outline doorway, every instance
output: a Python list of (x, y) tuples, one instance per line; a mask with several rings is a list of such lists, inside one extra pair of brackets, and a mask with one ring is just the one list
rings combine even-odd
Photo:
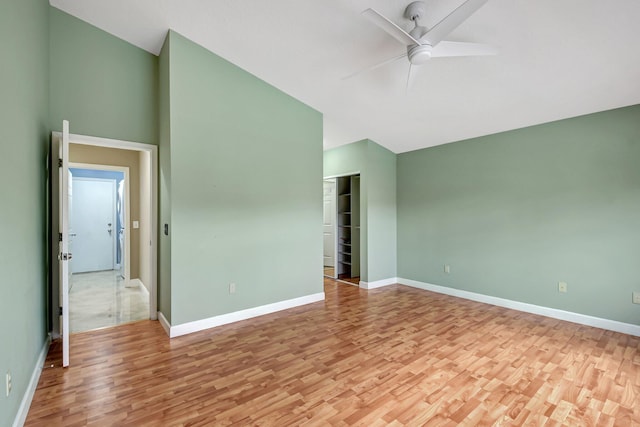
[[(71, 182), (69, 226), (69, 249), (74, 255), (69, 264), (71, 274), (69, 285), (69, 320), (70, 332), (75, 333), (149, 318), (149, 293), (139, 280), (130, 280), (130, 256), (131, 252), (130, 207), (132, 197), (135, 204), (140, 204), (139, 192), (130, 192), (130, 167), (79, 163), (70, 163)], [(77, 157), (73, 145), (70, 149), (70, 157)], [(133, 246), (134, 252), (139, 252), (139, 248)]]
[(359, 286), (360, 280), (361, 251), (360, 210), (360, 174), (355, 174), (344, 176), (323, 178), (323, 256), (324, 276), (353, 285)]
[[(119, 218), (117, 209), (114, 221), (101, 220), (98, 228), (107, 233), (110, 229), (115, 242), (112, 269), (104, 270), (99, 266), (80, 272), (81, 267), (75, 268), (74, 262), (79, 255), (78, 248), (74, 250), (75, 256), (70, 258), (69, 267), (77, 273), (72, 276), (71, 293), (83, 287), (78, 280), (82, 278), (110, 282), (110, 287), (106, 295), (95, 299), (108, 300), (136, 288), (142, 296), (140, 301), (115, 300), (112, 305), (117, 313), (142, 304), (145, 308), (142, 318), (156, 320), (157, 316), (157, 170), (157, 147), (153, 145), (71, 134), (69, 142), (71, 166), (80, 169), (104, 170), (108, 172), (119, 171), (125, 173), (125, 179), (116, 183), (116, 194), (123, 193), (125, 197), (119, 202), (116, 197), (116, 205), (121, 204), (123, 218)], [(57, 313), (63, 299), (59, 294), (60, 285), (57, 252), (54, 248), (51, 252), (51, 269), (52, 287), (51, 291), (52, 335), (58, 337), (61, 331), (61, 323)], [(60, 203), (57, 192), (57, 174), (53, 172), (58, 169), (58, 158), (52, 154), (52, 218), (52, 249), (57, 246), (59, 233), (57, 213)], [(140, 164), (136, 173), (126, 161), (132, 158)], [(68, 305), (72, 312), (83, 305), (72, 299)], [(137, 191), (139, 195), (139, 202), (129, 202), (128, 195)], [(54, 142), (61, 140), (61, 133), (54, 132), (52, 137)], [(137, 319), (120, 317), (123, 322)], [(99, 293), (94, 290), (87, 292), (95, 296)], [(72, 322), (69, 329), (77, 331)], [(75, 229), (70, 234), (77, 234)], [(104, 276), (99, 278), (89, 276)]]
[(124, 251), (117, 238), (124, 226), (118, 215), (118, 206), (124, 207), (123, 197), (119, 197), (118, 187), (124, 185), (124, 173), (120, 172), (109, 173), (105, 170), (76, 168), (71, 165), (70, 170), (72, 177), (72, 200), (69, 219), (70, 233), (70, 244), (75, 255), (70, 262), (71, 274), (120, 269), (120, 265), (124, 265), (123, 260)]

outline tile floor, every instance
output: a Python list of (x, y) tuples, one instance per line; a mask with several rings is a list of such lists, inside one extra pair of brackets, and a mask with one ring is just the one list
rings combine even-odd
[(70, 329), (71, 333), (91, 330), (149, 318), (149, 296), (144, 286), (125, 287), (124, 281), (117, 270), (86, 273), (76, 273), (71, 276), (69, 297), (70, 317)]

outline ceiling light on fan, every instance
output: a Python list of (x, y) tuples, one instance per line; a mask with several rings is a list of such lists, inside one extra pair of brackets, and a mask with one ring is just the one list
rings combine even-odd
[(383, 30), (406, 46), (406, 53), (384, 61), (345, 77), (347, 79), (359, 74), (382, 66), (407, 56), (410, 64), (408, 83), (411, 77), (411, 67), (427, 63), (431, 58), (444, 57), (496, 55), (498, 50), (488, 45), (473, 43), (442, 41), (444, 38), (467, 19), (489, 0), (467, 0), (461, 5), (430, 29), (420, 25), (419, 21), (425, 14), (427, 10), (425, 2), (415, 1), (408, 5), (403, 15), (414, 23), (414, 27), (409, 33), (378, 12), (373, 9), (367, 9), (361, 13)]

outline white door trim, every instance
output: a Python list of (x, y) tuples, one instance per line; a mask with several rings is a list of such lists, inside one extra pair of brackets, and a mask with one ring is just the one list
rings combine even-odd
[(359, 171), (353, 171), (355, 172), (351, 172), (342, 174), (325, 176), (324, 175), (323, 180), (332, 179), (357, 175), (361, 175), (361, 172)]
[[(150, 154), (151, 162), (151, 192), (150, 196), (151, 226), (151, 235), (150, 239), (151, 253), (149, 263), (150, 263), (151, 279), (149, 297), (150, 320), (157, 320), (157, 268), (158, 206), (157, 196), (158, 180), (158, 147), (154, 145), (136, 142), (96, 137), (74, 134), (70, 134), (70, 142), (74, 144), (96, 146), (110, 148), (147, 152)], [(54, 136), (60, 136), (61, 132), (53, 132)]]
[[(124, 278), (125, 286), (129, 284), (130, 280), (130, 252), (131, 248), (130, 243), (130, 194), (129, 167), (97, 164), (81, 163), (69, 162), (69, 168), (96, 170), (104, 170), (108, 171), (121, 172), (124, 174), (125, 190), (125, 216), (124, 220), (125, 230), (125, 246), (124, 250), (125, 270), (125, 276)], [(117, 244), (117, 232), (115, 232), (116, 237), (114, 240), (114, 252)]]

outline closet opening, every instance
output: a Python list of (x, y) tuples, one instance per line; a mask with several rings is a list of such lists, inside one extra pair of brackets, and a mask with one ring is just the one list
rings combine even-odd
[(325, 178), (323, 182), (324, 197), (323, 204), (323, 236), (324, 248), (323, 259), (324, 275), (359, 287), (360, 277), (361, 254), (360, 207), (360, 174), (344, 176)]

